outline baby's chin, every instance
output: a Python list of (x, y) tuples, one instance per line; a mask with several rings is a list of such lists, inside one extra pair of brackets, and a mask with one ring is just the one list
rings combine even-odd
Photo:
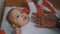
[(24, 23), (23, 26), (29, 23), (29, 19), (27, 19), (22, 23)]

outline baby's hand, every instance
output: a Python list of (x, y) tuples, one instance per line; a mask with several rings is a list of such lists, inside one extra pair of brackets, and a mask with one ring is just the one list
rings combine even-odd
[(14, 29), (14, 33), (17, 34), (21, 34), (21, 32), (20, 27), (16, 26), (18, 25), (12, 24), (12, 26)]
[(21, 31), (19, 27), (16, 27), (15, 30), (15, 34), (21, 34)]

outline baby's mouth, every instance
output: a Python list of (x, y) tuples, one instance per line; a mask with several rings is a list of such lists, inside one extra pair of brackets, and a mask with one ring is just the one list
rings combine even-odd
[(23, 21), (24, 19), (24, 22), (27, 18), (28, 17), (24, 17)]

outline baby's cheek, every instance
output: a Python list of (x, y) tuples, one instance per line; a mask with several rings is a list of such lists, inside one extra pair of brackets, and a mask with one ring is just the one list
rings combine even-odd
[(19, 26), (21, 26), (21, 22), (18, 20), (17, 20), (13, 22), (15, 23), (15, 24)]
[(19, 25), (23, 24), (22, 21), (23, 23), (22, 19), (18, 18), (16, 21), (17, 25)]

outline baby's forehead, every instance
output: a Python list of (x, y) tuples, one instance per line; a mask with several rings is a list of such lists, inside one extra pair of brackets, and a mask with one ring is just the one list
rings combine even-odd
[(17, 8), (13, 8), (12, 12), (18, 11), (22, 11), (21, 10)]
[(11, 12), (10, 10), (9, 12), (15, 13), (13, 12), (23, 12), (24, 7), (18, 7), (16, 8), (12, 8)]
[(20, 14), (21, 10), (17, 9), (12, 9), (10, 13), (9, 12), (9, 16), (14, 16), (14, 17)]
[(19, 13), (23, 10), (15, 8), (13, 9), (12, 10), (10, 13)]

